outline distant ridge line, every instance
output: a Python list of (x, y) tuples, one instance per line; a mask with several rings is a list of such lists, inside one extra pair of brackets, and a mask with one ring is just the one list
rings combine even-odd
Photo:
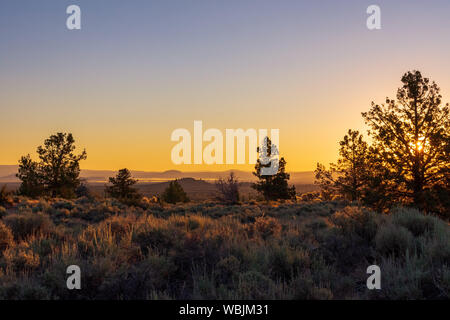
[[(214, 180), (220, 177), (226, 177), (230, 172), (234, 172), (239, 180), (243, 182), (248, 181), (253, 181), (256, 179), (252, 172), (232, 169), (231, 170), (217, 171), (191, 171), (185, 172), (178, 170), (154, 171), (130, 170), (134, 178), (143, 181), (165, 181), (174, 179), (189, 178), (208, 180)], [(113, 176), (118, 172), (111, 170), (104, 170), (82, 169), (80, 176), (88, 182), (93, 181), (99, 182), (108, 180), (108, 178)], [(20, 182), (15, 176), (18, 169), (18, 165), (0, 165), (0, 183), (13, 182)], [(299, 172), (290, 172), (292, 182), (309, 184), (314, 182), (314, 171), (301, 171)]]

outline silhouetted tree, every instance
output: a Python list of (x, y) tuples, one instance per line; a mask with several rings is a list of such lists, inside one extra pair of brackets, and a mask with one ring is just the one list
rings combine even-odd
[(80, 172), (79, 162), (87, 157), (85, 151), (78, 155), (74, 155), (75, 145), (75, 141), (71, 133), (56, 133), (44, 141), (44, 146), (37, 147), (37, 152), (41, 161), (37, 163), (31, 160), (30, 156), (22, 157), (19, 161), (19, 170), (17, 177), (22, 180), (22, 185), (19, 190), (23, 194), (31, 196), (36, 196), (42, 194), (46, 194), (54, 197), (58, 196), (68, 198), (75, 196), (75, 190), (80, 184), (79, 176)]
[(45, 188), (39, 166), (39, 164), (31, 159), (30, 155), (21, 157), (19, 161), (19, 165), (18, 172), (16, 175), (22, 182), (18, 190), (19, 194), (31, 197), (36, 197), (45, 194)]
[(441, 186), (446, 198), (450, 197), (449, 189), (445, 187), (450, 165), (449, 151), (450, 139), (450, 121), (448, 104), (442, 105), (439, 87), (428, 79), (423, 77), (419, 71), (406, 72), (401, 80), (403, 85), (397, 92), (397, 100), (386, 99), (385, 104), (378, 105), (373, 102), (370, 111), (362, 114), (364, 119), (371, 129), (369, 134), (373, 141), (373, 148), (376, 153), (376, 158), (374, 162), (378, 162), (378, 168), (382, 167), (386, 170), (384, 178), (390, 181), (392, 187), (388, 196), (398, 201), (413, 202), (418, 208), (427, 209), (427, 197), (433, 189)]
[(366, 186), (370, 168), (369, 161), (369, 149), (368, 145), (358, 131), (349, 130), (340, 143), (339, 158), (336, 164), (331, 163), (329, 171), (323, 165), (318, 163), (315, 173), (316, 183), (320, 185), (323, 198), (329, 199), (336, 195), (339, 195), (348, 200), (353, 201), (360, 201), (363, 195)]
[[(296, 195), (295, 186), (289, 187), (288, 182), (290, 175), (285, 172), (286, 161), (283, 157), (279, 159), (277, 164), (275, 164), (273, 159), (265, 164), (261, 163), (261, 155), (257, 161), (253, 174), (258, 178), (257, 182), (252, 184), (252, 188), (262, 194), (265, 200), (294, 199)], [(259, 146), (257, 152), (270, 159), (274, 153), (275, 146), (267, 136), (261, 149)], [(276, 169), (274, 174), (264, 175), (262, 171), (264, 167), (268, 168), (272, 166)]]
[(379, 212), (385, 212), (394, 205), (395, 205), (398, 199), (392, 196), (397, 188), (394, 177), (394, 173), (384, 166), (379, 149), (370, 145), (368, 153), (367, 172), (365, 183), (361, 190), (362, 192), (362, 203), (365, 205), (370, 207)]
[(126, 168), (118, 170), (116, 177), (109, 177), (109, 183), (113, 185), (107, 186), (105, 190), (108, 195), (119, 200), (123, 202), (127, 202), (138, 200), (142, 197), (141, 196), (136, 189), (131, 186), (135, 185), (138, 180), (132, 179), (130, 171)]
[(173, 180), (175, 181), (168, 182), (170, 183), (161, 196), (161, 199), (165, 202), (174, 204), (178, 202), (188, 202), (190, 201), (186, 193), (183, 189), (182, 187), (177, 180)]
[(216, 181), (215, 185), (217, 190), (219, 194), (218, 196), (218, 200), (224, 203), (229, 204), (238, 204), (240, 199), (239, 194), (239, 180), (235, 177), (234, 172), (231, 172), (227, 179), (220, 178)]

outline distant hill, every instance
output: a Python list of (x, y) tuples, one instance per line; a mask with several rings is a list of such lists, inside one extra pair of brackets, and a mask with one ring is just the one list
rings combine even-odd
[[(131, 170), (131, 172), (134, 178), (139, 180), (140, 183), (151, 182), (163, 182), (175, 179), (192, 178), (199, 180), (213, 181), (219, 178), (228, 176), (231, 171), (233, 171), (239, 180), (243, 182), (250, 182), (255, 181), (255, 177), (251, 172), (238, 170), (217, 171), (182, 172), (177, 170), (170, 170), (162, 172), (152, 172)], [(95, 183), (104, 183), (108, 181), (108, 177), (115, 176), (117, 172), (108, 170), (82, 170), (80, 176), (88, 182)], [(18, 169), (18, 165), (0, 165), (0, 183), (12, 182), (16, 182), (20, 181), (15, 177)], [(313, 184), (314, 180), (314, 174), (311, 170), (306, 172), (291, 172), (291, 178), (290, 182), (294, 184)]]
[[(186, 192), (191, 200), (202, 200), (213, 199), (217, 194), (217, 190), (213, 181), (198, 180), (193, 178), (182, 178), (178, 180), (180, 184)], [(135, 186), (142, 195), (150, 197), (156, 195), (161, 195), (167, 187), (169, 183), (167, 180), (166, 182), (148, 183), (139, 183)], [(251, 186), (251, 182), (241, 182), (239, 185), (239, 191), (242, 198), (247, 199), (251, 198), (256, 199), (257, 197), (257, 193)], [(297, 194), (318, 190), (318, 186), (313, 184), (295, 184)], [(104, 183), (92, 183), (88, 186), (93, 192), (99, 195), (104, 195)]]
[(18, 165), (0, 165), (0, 179), (7, 178), (5, 179), (11, 178), (15, 178), (15, 174), (16, 174), (18, 169)]
[[(175, 179), (179, 179), (180, 184), (192, 200), (203, 200), (213, 198), (216, 192), (214, 181), (221, 177), (227, 177), (231, 171), (233, 171), (240, 181), (240, 194), (246, 198), (251, 197), (256, 197), (256, 192), (251, 187), (251, 182), (254, 182), (256, 179), (251, 172), (236, 170), (231, 170), (216, 172), (201, 171), (199, 172), (183, 172), (176, 170), (168, 170), (170, 171), (158, 172), (131, 171), (134, 178), (139, 180), (137, 187), (140, 193), (146, 196), (151, 196), (161, 194), (168, 185), (168, 181)], [(90, 189), (98, 195), (104, 195), (104, 187), (107, 182), (109, 177), (116, 175), (116, 171), (102, 170), (82, 170), (81, 176), (87, 183)], [(294, 184), (298, 194), (318, 190), (317, 186), (313, 184), (314, 180), (314, 172), (291, 172), (290, 184)], [(17, 165), (0, 166), (0, 184), (7, 184), (8, 189), (13, 190), (19, 187), (20, 182), (15, 175), (18, 169)]]

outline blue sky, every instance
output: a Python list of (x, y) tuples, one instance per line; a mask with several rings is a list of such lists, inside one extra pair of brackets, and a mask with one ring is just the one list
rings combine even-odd
[[(312, 170), (318, 161), (327, 163), (336, 159), (338, 142), (349, 128), (366, 129), (359, 113), (368, 109), (372, 100), (380, 102), (388, 95), (393, 97), (404, 72), (417, 68), (437, 82), (443, 90), (444, 102), (450, 90), (448, 53), (449, 49), (450, 1), (297, 1), (235, 0), (122, 1), (108, 0), (63, 1), (1, 0), (0, 5), (0, 130), (0, 149), (9, 151), (0, 153), (0, 164), (15, 164), (20, 155), (32, 152), (48, 135), (57, 131), (70, 131), (89, 152), (84, 167), (112, 169), (127, 166), (133, 169), (160, 170), (176, 168), (170, 162), (170, 132), (179, 127), (191, 128), (194, 120), (202, 120), (207, 127), (223, 128), (279, 128), (282, 152), (293, 170)], [(82, 13), (82, 30), (72, 31), (66, 29), (66, 7), (72, 4), (80, 5)], [(382, 30), (370, 31), (366, 28), (366, 7), (377, 3), (381, 8)]]

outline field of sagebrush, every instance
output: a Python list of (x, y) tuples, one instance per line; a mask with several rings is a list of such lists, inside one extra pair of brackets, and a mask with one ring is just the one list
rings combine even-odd
[[(254, 202), (231, 206), (209, 203), (170, 205), (145, 204), (139, 207), (130, 207), (113, 200), (99, 200), (84, 198), (73, 200), (53, 199), (32, 200), (22, 197), (17, 197), (5, 208), (0, 206), (0, 299), (448, 299), (450, 295), (450, 231), (448, 223), (431, 216), (425, 216), (414, 209), (398, 208), (385, 215), (349, 204), (337, 202), (284, 202), (262, 203)], [(80, 266), (82, 275), (81, 290), (68, 290), (66, 286), (66, 267), (74, 264)], [(373, 263), (381, 267), (381, 290), (368, 290), (366, 268)]]

